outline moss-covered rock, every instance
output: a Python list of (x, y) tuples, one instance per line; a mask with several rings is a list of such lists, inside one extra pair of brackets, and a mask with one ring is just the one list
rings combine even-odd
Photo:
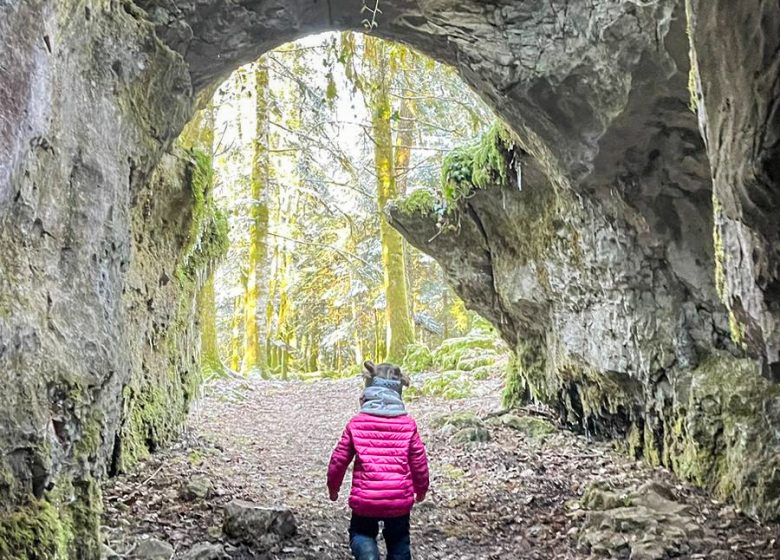
[(61, 521), (56, 508), (46, 500), (35, 500), (27, 504), (22, 505), (8, 513), (0, 513), (0, 558), (24, 560), (66, 560), (69, 556), (69, 550), (73, 540), (73, 536), (69, 526)]
[(440, 428), (446, 426), (452, 426), (459, 429), (467, 427), (480, 427), (484, 426), (484, 422), (471, 411), (462, 411), (440, 416), (433, 419), (432, 424), (434, 428)]
[(430, 370), (434, 364), (433, 355), (430, 350), (426, 345), (418, 343), (414, 343), (407, 348), (406, 354), (402, 362), (402, 366), (403, 370), (414, 373), (424, 372)]
[(6, 505), (0, 506), (0, 558), (19, 560), (67, 560), (73, 558), (90, 560), (99, 558), (100, 536), (99, 532), (102, 501), (99, 484), (93, 480), (71, 482), (63, 480), (40, 499), (34, 499), (10, 509)]
[(495, 352), (497, 341), (494, 337), (481, 335), (468, 336), (448, 339), (442, 342), (440, 346), (433, 351), (433, 363), (438, 367), (444, 370), (456, 369), (461, 358), (469, 356), (473, 357), (475, 351), (483, 350), (484, 351)]
[(477, 350), (462, 354), (456, 365), (456, 369), (463, 371), (472, 371), (480, 367), (489, 366), (493, 365), (497, 359), (497, 355), (489, 351), (481, 351)]
[(504, 372), (503, 368), (497, 365), (485, 365), (474, 368), (470, 373), (473, 379), (478, 381), (482, 381), (496, 377), (501, 376)]
[(420, 385), (409, 387), (404, 391), (405, 398), (413, 400), (422, 396), (454, 400), (467, 398), (472, 394), (473, 388), (473, 383), (466, 372), (451, 370), (425, 378)]
[(675, 403), (664, 425), (664, 449), (661, 462), (682, 476), (712, 490), (722, 498), (732, 497), (737, 505), (752, 516), (761, 519), (780, 519), (780, 441), (776, 428), (780, 423), (780, 387), (761, 376), (757, 365), (750, 360), (734, 358), (726, 354), (714, 354), (703, 360), (698, 368), (678, 379), (675, 385)]
[(417, 189), (405, 197), (398, 200), (395, 203), (399, 211), (405, 214), (414, 214), (431, 215), (437, 211), (437, 207), (441, 204), (437, 199), (437, 195), (432, 191), (425, 189)]
[(547, 436), (559, 431), (553, 424), (544, 419), (532, 416), (519, 416), (511, 414), (508, 414), (497, 417), (497, 423), (522, 433), (532, 439), (543, 440)]
[(451, 438), (457, 443), (464, 444), (482, 443), (486, 443), (491, 440), (491, 436), (489, 430), (483, 426), (473, 426), (471, 427), (465, 427), (456, 431)]

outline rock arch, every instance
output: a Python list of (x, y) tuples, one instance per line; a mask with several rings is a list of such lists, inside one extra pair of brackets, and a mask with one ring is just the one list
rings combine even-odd
[[(705, 485), (716, 485), (759, 518), (778, 516), (778, 386), (759, 377), (751, 361), (720, 355), (745, 351), (763, 361), (765, 374), (776, 376), (779, 340), (777, 224), (778, 188), (778, 9), (776, 3), (690, 0), (687, 13), (683, 0), (584, 2), (561, 0), (381, 0), (377, 35), (407, 43), (455, 67), (517, 133), (529, 188), (511, 194), (507, 207), (496, 205), (494, 193), (480, 193), (472, 207), (473, 250), (464, 251), (464, 239), (445, 238), (457, 260), (440, 259), (464, 297), (497, 323), (518, 352), (521, 390), (545, 397), (581, 425), (623, 434), (647, 457)], [(0, 318), (0, 369), (6, 373), (0, 404), (0, 501), (20, 505), (14, 513), (0, 515), (0, 526), (35, 525), (52, 551), (67, 547), (81, 558), (96, 557), (97, 478), (170, 439), (193, 392), (195, 324), (173, 267), (193, 218), (192, 166), (168, 150), (194, 111), (195, 97), (236, 66), (285, 41), (326, 29), (362, 29), (359, 0), (261, 0), (223, 2), (200, 0), (12, 0), (0, 6)], [(539, 278), (541, 255), (517, 251), (529, 237), (518, 216), (570, 243), (543, 263), (554, 275)], [(689, 31), (692, 42), (698, 117), (689, 109)], [(395, 211), (396, 224), (422, 246), (408, 226), (430, 227)], [(61, 520), (68, 520), (79, 537), (66, 540)], [(538, 206), (529, 205), (528, 195), (539, 194)], [(613, 388), (621, 402), (608, 400)]]

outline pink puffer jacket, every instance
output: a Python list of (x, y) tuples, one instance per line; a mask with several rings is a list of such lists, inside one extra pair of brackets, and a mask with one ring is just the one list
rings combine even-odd
[(332, 454), (328, 470), (327, 483), (329, 490), (334, 493), (338, 492), (350, 462), (355, 458), (353, 470), (352, 489), (348, 503), (355, 514), (370, 517), (398, 517), (406, 515), (411, 511), (416, 496), (424, 497), (428, 490), (429, 480), (428, 466), (425, 448), (419, 436), (415, 421), (407, 415), (389, 417), (360, 413), (349, 421), (338, 444)]

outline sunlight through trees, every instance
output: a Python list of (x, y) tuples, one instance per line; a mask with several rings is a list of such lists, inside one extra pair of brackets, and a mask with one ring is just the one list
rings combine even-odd
[(383, 208), (390, 200), (420, 189), (434, 191), (439, 187), (442, 158), (453, 147), (478, 135), (493, 119), (489, 111), (450, 68), (441, 65), (404, 46), (351, 33), (328, 33), (285, 45), (233, 73), (218, 89), (212, 103), (214, 164), (217, 177), (216, 197), (229, 216), (231, 246), (227, 257), (215, 275), (213, 286), (208, 282), (199, 301), (204, 335), (202, 342), (207, 375), (230, 371), (247, 375), (309, 378), (349, 374), (365, 359), (403, 361), (411, 346), (435, 347), (445, 338), (467, 333), (474, 318), (446, 284), (434, 260), (413, 250), (386, 221)]

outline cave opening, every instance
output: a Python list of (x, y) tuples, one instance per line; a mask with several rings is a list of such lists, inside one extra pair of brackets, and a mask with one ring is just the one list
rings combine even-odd
[[(485, 142), (453, 158), (463, 170), (494, 153), (499, 177), (476, 177), (454, 224), (430, 218), (436, 201), (419, 195), (414, 205), (389, 204), (389, 224), (438, 263), (456, 294), (499, 332), (511, 351), (504, 388), (512, 412), (487, 410), (478, 391), (468, 403), (480, 412), (435, 422), (441, 411), (422, 395), (419, 404), (442, 494), (418, 509), (421, 547), (444, 544), (451, 558), (481, 558), (492, 545), (495, 556), (545, 554), (553, 545), (577, 558), (613, 543), (634, 553), (762, 558), (777, 542), (749, 520), (776, 521), (780, 510), (778, 348), (776, 223), (777, 51), (778, 4), (670, 0), (572, 3), (565, 0), (366, 0), (254, 0), (238, 3), (197, 0), (51, 1), (18, 0), (0, 4), (0, 362), (9, 379), (0, 395), (0, 558), (97, 558), (102, 543), (100, 509), (130, 511), (137, 526), (160, 540), (197, 544), (177, 537), (145, 510), (132, 509), (136, 501), (177, 504), (174, 494), (186, 495), (215, 554), (235, 553), (215, 530), (223, 514), (203, 508), (202, 487), (182, 488), (184, 481), (224, 463), (233, 478), (205, 492), (220, 507), (231, 496), (277, 502), (292, 487), (289, 464), (274, 451), (287, 435), (313, 468), (294, 479), (317, 478), (316, 457), (328, 452), (322, 432), (337, 431), (356, 402), (340, 379), (323, 384), (331, 393), (287, 392), (288, 386), (230, 384), (210, 402), (248, 426), (246, 433), (220, 434), (206, 408), (187, 435), (205, 444), (199, 448), (176, 447), (187, 410), (199, 391), (197, 297), (202, 265), (216, 259), (191, 244), (194, 225), (203, 225), (205, 201), (190, 186), (210, 182), (199, 155), (180, 156), (173, 145), (198, 106), (229, 73), (286, 42), (327, 30), (355, 30), (407, 44), (454, 68), (511, 130), (488, 129)], [(674, 525), (687, 531), (667, 541), (615, 540), (596, 529), (623, 523), (627, 502), (645, 508), (683, 501), (703, 513), (695, 524), (675, 505)], [(573, 439), (556, 455), (554, 443), (569, 436), (547, 432), (550, 421), (588, 432), (614, 432), (625, 453), (708, 490), (716, 505), (681, 482), (657, 479), (594, 443)], [(322, 544), (343, 542), (338, 518), (303, 518), (303, 536), (283, 554), (300, 559)], [(734, 540), (715, 526), (714, 515), (727, 520)], [(338, 512), (319, 494), (317, 512)], [(100, 498), (106, 473), (120, 475)], [(481, 521), (477, 527), (461, 524), (464, 513)], [(567, 497), (578, 500), (573, 512), (561, 509)], [(618, 488), (628, 472), (636, 474), (626, 490)], [(446, 416), (469, 411), (448, 403)], [(500, 544), (470, 535), (501, 535)], [(442, 536), (436, 517), (453, 529)], [(310, 411), (336, 411), (323, 419)], [(485, 379), (495, 393), (501, 381)]]
[[(206, 227), (219, 222), (220, 237), (203, 227), (193, 248), (209, 254), (208, 242), (226, 254), (205, 273), (204, 287), (199, 295), (202, 365), (208, 378), (226, 373), (285, 379), (331, 377), (359, 371), (364, 360), (402, 362), (416, 369), (430, 366), (431, 352), (449, 338), (463, 337), (478, 323), (485, 332), (491, 330), (451, 291), (434, 260), (406, 243), (387, 223), (383, 209), (388, 202), (404, 199), (413, 205), (425, 200), (431, 207), (418, 210), (450, 214), (443, 190), (457, 188), (449, 176), (456, 173), (463, 189), (470, 180), (448, 155), (460, 144), (469, 146), (490, 127), (495, 117), (450, 68), (442, 65), (405, 46), (347, 33), (318, 35), (277, 48), (238, 70), (216, 89), (213, 97), (190, 123), (177, 143), (194, 155), (204, 152), (212, 169), (199, 173), (211, 178), (205, 207), (215, 215), (202, 221)], [(485, 162), (483, 175), (497, 172)], [(413, 351), (417, 364), (404, 359)]]

